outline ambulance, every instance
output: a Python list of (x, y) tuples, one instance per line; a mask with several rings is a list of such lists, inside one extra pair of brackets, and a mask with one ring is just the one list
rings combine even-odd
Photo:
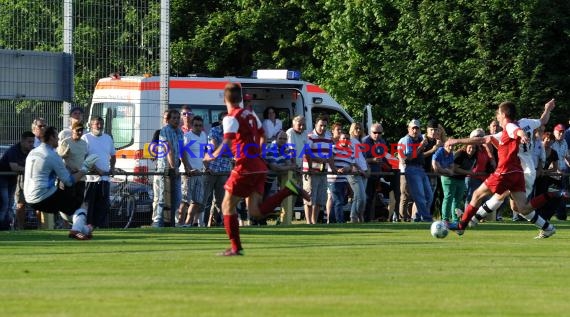
[[(283, 70), (259, 70), (253, 72), (252, 77), (171, 77), (169, 83), (169, 102), (168, 109), (179, 109), (184, 105), (190, 105), (195, 116), (202, 116), (206, 133), (216, 121), (220, 113), (226, 111), (223, 95), (225, 85), (229, 82), (236, 82), (241, 84), (243, 95), (247, 94), (253, 98), (253, 108), (262, 121), (264, 109), (271, 106), (276, 109), (277, 118), (282, 119), (284, 131), (289, 128), (294, 117), (301, 114), (305, 117), (308, 131), (313, 130), (313, 120), (322, 114), (327, 115), (331, 121), (337, 121), (347, 127), (353, 120), (342, 107), (323, 89), (317, 85), (301, 80), (299, 71)], [(105, 132), (113, 137), (117, 156), (116, 167), (128, 171), (145, 173), (153, 170), (152, 157), (148, 150), (154, 132), (162, 127), (162, 115), (165, 110), (160, 104), (160, 81), (158, 76), (144, 76), (122, 77), (115, 75), (99, 80), (94, 91), (90, 111), (90, 117), (101, 116), (105, 122)]]

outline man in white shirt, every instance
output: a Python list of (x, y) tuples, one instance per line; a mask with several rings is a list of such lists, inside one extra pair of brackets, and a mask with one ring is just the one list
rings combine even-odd
[(303, 153), (303, 150), (308, 141), (306, 129), (306, 122), (304, 117), (299, 115), (293, 118), (292, 123), (292, 127), (286, 131), (287, 137), (287, 145), (293, 147), (294, 147), (295, 159), (296, 164), (298, 168), (302, 168), (303, 160), (303, 156), (299, 154)]
[(96, 116), (90, 120), (90, 133), (83, 135), (82, 138), (87, 144), (87, 155), (96, 154), (99, 158), (95, 165), (96, 170), (98, 175), (90, 175), (86, 176), (86, 181), (85, 202), (88, 203), (88, 223), (96, 227), (107, 227), (108, 215), (110, 211), (110, 206), (109, 202), (110, 196), (110, 188), (109, 175), (113, 173), (116, 160), (114, 143), (112, 137), (103, 132), (104, 124), (103, 118)]
[(204, 148), (208, 142), (207, 136), (203, 129), (203, 118), (199, 116), (195, 116), (192, 120), (192, 129), (184, 134), (184, 147), (181, 152), (188, 160), (190, 169), (185, 172), (188, 173), (186, 191), (182, 193), (189, 205), (184, 226), (192, 226), (196, 219), (201, 227), (204, 223), (203, 219), (197, 219), (204, 204), (204, 200), (203, 185), (204, 181), (202, 173), (204, 169), (203, 159), (204, 155)]

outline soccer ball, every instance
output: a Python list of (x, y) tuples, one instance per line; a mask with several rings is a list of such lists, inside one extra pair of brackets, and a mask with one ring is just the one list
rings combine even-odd
[(436, 238), (441, 239), (446, 238), (449, 232), (446, 224), (442, 221), (436, 221), (431, 224), (430, 232), (431, 230), (431, 235)]

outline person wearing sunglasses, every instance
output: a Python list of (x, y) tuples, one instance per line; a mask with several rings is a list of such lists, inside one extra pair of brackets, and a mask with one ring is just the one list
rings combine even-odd
[(42, 143), (41, 139), (44, 133), (47, 126), (47, 122), (44, 118), (40, 117), (34, 119), (31, 128), (32, 128), (32, 132), (35, 136), (34, 144), (34, 148), (38, 146)]
[[(364, 216), (366, 204), (366, 183), (369, 176), (369, 170), (364, 153), (359, 152), (355, 156), (355, 162), (360, 173), (356, 175), (348, 175), (347, 178), (353, 192), (353, 201), (351, 207), (350, 219), (352, 223), (364, 222)], [(356, 149), (361, 146), (362, 138), (364, 135), (363, 129), (361, 123), (355, 122), (350, 125), (349, 134), (351, 137), (350, 142), (354, 152), (356, 153)]]
[(186, 182), (184, 191), (182, 191), (182, 196), (189, 206), (186, 211), (186, 220), (182, 219), (183, 214), (179, 214), (179, 222), (186, 226), (192, 226), (196, 224), (200, 226), (204, 226), (204, 219), (199, 215), (203, 215), (204, 197), (203, 185), (204, 183), (204, 177), (201, 173), (204, 169), (204, 164), (200, 153), (207, 142), (207, 135), (203, 130), (204, 119), (200, 116), (195, 116), (192, 121), (192, 130), (184, 134), (184, 141), (185, 147), (182, 153), (188, 161), (190, 170), (186, 170), (187, 177), (185, 179)]
[[(35, 136), (34, 143), (33, 147), (35, 148), (41, 145), (43, 136), (47, 127), (47, 120), (41, 117), (38, 117), (33, 120), (31, 128), (32, 128), (32, 132)], [(38, 210), (36, 210), (36, 215), (38, 220), (40, 220), (38, 224), (40, 227), (45, 225), (49, 227), (50, 220), (45, 221), (42, 219), (51, 219), (52, 215), (46, 215), (42, 216), (42, 213)], [(17, 194), (23, 193), (23, 184), (24, 180), (22, 174), (18, 177), (21, 178), (22, 190), (17, 189)], [(23, 207), (19, 209), (25, 208), (25, 203), (23, 205)]]
[[(180, 116), (180, 123), (179, 127), (182, 131), (183, 135), (193, 130), (193, 125), (194, 113), (189, 105), (185, 105), (181, 107)], [(179, 226), (183, 226), (185, 222), (186, 213), (190, 205), (186, 198), (186, 195), (182, 195), (180, 203), (177, 211), (178, 219), (175, 219), (176, 224)], [(185, 194), (188, 190), (187, 186), (188, 182), (188, 176), (182, 173), (181, 178), (181, 192)], [(165, 220), (169, 220), (169, 216), (165, 214)]]
[[(57, 149), (57, 153), (63, 160), (66, 167), (70, 173), (77, 173), (81, 168), (87, 155), (87, 142), (81, 138), (83, 136), (84, 128), (84, 124), (80, 121), (75, 121), (71, 127), (71, 136), (63, 140), (60, 140)], [(72, 186), (68, 189), (68, 193), (75, 199), (83, 201), (84, 194), (86, 185), (84, 176)], [(61, 131), (59, 135), (62, 135)]]
[(386, 151), (389, 147), (386, 141), (382, 138), (383, 132), (383, 126), (379, 123), (374, 123), (370, 128), (369, 135), (363, 138), (362, 142), (369, 150), (364, 153), (371, 174), (366, 184), (366, 199), (365, 210), (363, 220), (367, 222), (371, 221), (374, 216), (372, 214), (374, 209), (373, 206), (376, 189), (381, 177), (378, 173), (383, 172), (382, 167), (388, 164), (386, 157)]
[(180, 127), (181, 128), (183, 133), (186, 133), (192, 130), (192, 121), (194, 117), (194, 113), (192, 111), (191, 107), (187, 105), (184, 105), (181, 109), (180, 115), (182, 120), (181, 123), (182, 123)]
[(69, 121), (70, 123), (68, 128), (65, 128), (61, 131), (60, 132), (58, 136), (60, 143), (64, 140), (72, 136), (73, 129), (72, 127), (75, 123), (84, 121), (83, 120), (84, 111), (82, 107), (75, 106), (70, 109), (69, 114)]

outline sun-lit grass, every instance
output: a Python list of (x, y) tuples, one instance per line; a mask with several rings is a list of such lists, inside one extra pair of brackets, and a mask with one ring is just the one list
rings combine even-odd
[(566, 316), (570, 310), (570, 278), (568, 272), (570, 264), (570, 225), (558, 223), (558, 233), (551, 240), (532, 240), (537, 232), (531, 225), (520, 223), (484, 224), (460, 237), (453, 234), (440, 241), (429, 236), (429, 224), (377, 223), (360, 225), (242, 227), (242, 237), (246, 253), (244, 257), (219, 257), (215, 254), (229, 246), (223, 228), (100, 230), (92, 241), (74, 241), (67, 238), (65, 231), (34, 231), (0, 232), (0, 308), (3, 316), (393, 316)]

